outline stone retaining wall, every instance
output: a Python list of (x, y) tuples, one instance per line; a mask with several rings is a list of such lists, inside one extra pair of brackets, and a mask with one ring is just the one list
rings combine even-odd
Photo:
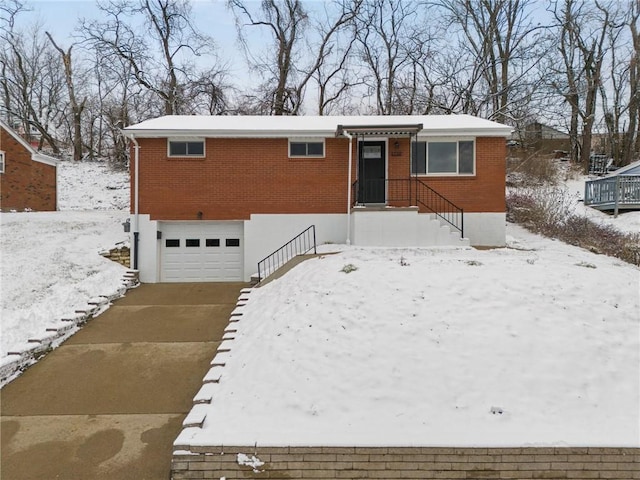
[(312, 478), (359, 479), (531, 479), (640, 479), (640, 449), (634, 448), (472, 448), (380, 447), (374, 448), (352, 447), (248, 447), (191, 447), (190, 451), (175, 451), (172, 462), (172, 476), (173, 480), (192, 479), (244, 479), (301, 479)]
[(102, 256), (122, 265), (130, 269), (131, 264), (130, 255), (130, 248), (127, 246), (116, 246), (116, 247), (107, 251), (101, 253)]

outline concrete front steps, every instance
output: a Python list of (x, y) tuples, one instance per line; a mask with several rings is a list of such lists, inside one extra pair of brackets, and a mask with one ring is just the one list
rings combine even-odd
[(434, 214), (420, 213), (417, 207), (356, 207), (352, 210), (351, 225), (351, 240), (353, 245), (370, 246), (411, 247), (444, 246), (470, 246), (470, 241), (466, 238), (462, 238), (459, 232), (454, 229)]

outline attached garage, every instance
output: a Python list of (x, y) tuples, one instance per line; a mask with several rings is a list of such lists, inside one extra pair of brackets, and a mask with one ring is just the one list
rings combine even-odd
[(243, 275), (243, 255), (244, 249), (243, 222), (162, 222), (160, 226), (161, 236), (160, 242), (161, 268), (160, 277), (162, 282), (207, 282), (242, 281)]

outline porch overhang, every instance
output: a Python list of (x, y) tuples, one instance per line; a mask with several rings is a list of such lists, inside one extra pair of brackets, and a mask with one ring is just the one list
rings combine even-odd
[(392, 125), (338, 125), (336, 132), (336, 137), (344, 137), (346, 133), (350, 135), (357, 136), (409, 137), (414, 136), (423, 129), (423, 123), (418, 124)]

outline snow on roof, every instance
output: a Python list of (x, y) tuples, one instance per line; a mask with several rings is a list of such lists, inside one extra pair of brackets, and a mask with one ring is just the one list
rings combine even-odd
[(31, 154), (32, 160), (42, 163), (54, 166), (58, 164), (59, 160), (55, 158), (41, 153), (36, 150), (22, 137), (5, 122), (0, 118), (0, 127), (6, 131)]
[(640, 161), (635, 161), (610, 173), (608, 176), (615, 176), (623, 174), (626, 175), (631, 175), (640, 174)]
[(217, 137), (260, 137), (315, 136), (334, 137), (340, 125), (357, 126), (382, 126), (392, 127), (422, 124), (422, 128), (419, 135), (430, 136), (466, 135), (481, 136), (508, 137), (513, 129), (506, 125), (468, 115), (433, 115), (421, 116), (410, 116), (164, 116), (142, 122), (124, 129), (125, 135), (139, 137), (192, 136)]

